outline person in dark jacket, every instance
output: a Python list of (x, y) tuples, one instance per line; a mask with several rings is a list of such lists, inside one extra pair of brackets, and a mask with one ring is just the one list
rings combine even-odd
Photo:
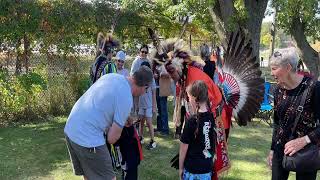
[(137, 180), (138, 178), (138, 166), (143, 158), (142, 150), (138, 135), (132, 121), (128, 121), (124, 128), (123, 129), (121, 136), (118, 142), (117, 142), (120, 147), (120, 150), (122, 158), (121, 166), (122, 168), (122, 179), (125, 180)]
[[(297, 73), (298, 58), (294, 49), (289, 48), (277, 51), (272, 56), (270, 62), (271, 74), (274, 76), (277, 86), (274, 92), (274, 128), (271, 149), (267, 159), (268, 163), (272, 170), (272, 180), (287, 180), (290, 172), (283, 168), (282, 164), (283, 156), (286, 155), (292, 156), (309, 144), (320, 144), (320, 127), (316, 125), (320, 118), (320, 82)], [(298, 172), (296, 174), (296, 180), (302, 180), (306, 179), (311, 180), (315, 180), (317, 175), (317, 171), (311, 171), (306, 173)], [(303, 109), (294, 132), (292, 131), (298, 111), (297, 109)], [(302, 100), (302, 96), (307, 89), (308, 91), (303, 107), (304, 108), (298, 108)], [(292, 133), (294, 139), (290, 138)]]
[(214, 77), (215, 70), (216, 66), (215, 68), (215, 63), (214, 61), (210, 61), (210, 50), (207, 44), (204, 44), (200, 46), (200, 55), (202, 59), (203, 61), (204, 59), (205, 65), (203, 68), (203, 70), (212, 80)]

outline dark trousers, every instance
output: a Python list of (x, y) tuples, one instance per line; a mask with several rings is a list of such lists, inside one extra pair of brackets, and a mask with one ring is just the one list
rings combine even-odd
[(186, 113), (186, 109), (185, 106), (181, 106), (181, 111), (180, 122), (180, 126), (176, 127), (176, 131), (175, 134), (177, 135), (181, 135), (181, 131), (182, 131), (185, 118)]
[(157, 130), (163, 133), (168, 134), (169, 134), (168, 116), (167, 99), (167, 97), (160, 97), (159, 94), (159, 89), (157, 89), (156, 92), (156, 98), (158, 110), (157, 123)]
[(138, 167), (134, 168), (132, 168), (128, 170), (123, 170), (122, 173), (122, 180), (137, 180), (138, 178)]
[[(282, 161), (283, 157), (282, 153), (278, 153), (275, 151), (273, 156), (272, 163), (272, 180), (287, 180), (289, 175), (289, 173), (290, 171), (285, 170), (282, 166)], [(296, 173), (296, 180), (316, 180), (317, 172), (316, 170), (315, 172), (301, 173)]]

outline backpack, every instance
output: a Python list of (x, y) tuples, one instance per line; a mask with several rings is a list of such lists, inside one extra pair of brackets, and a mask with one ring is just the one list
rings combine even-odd
[(102, 76), (109, 73), (116, 73), (117, 71), (117, 69), (115, 63), (110, 60), (109, 61), (105, 55), (101, 55), (97, 57), (94, 64), (90, 67), (90, 75), (91, 85), (94, 83)]

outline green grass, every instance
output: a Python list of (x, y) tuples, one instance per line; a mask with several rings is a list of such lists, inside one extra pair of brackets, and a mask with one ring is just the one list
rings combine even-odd
[[(56, 118), (46, 123), (23, 125), (15, 127), (2, 128), (0, 131), (0, 179), (5, 180), (9, 179), (16, 180), (43, 179), (54, 180), (80, 180), (81, 178), (73, 175), (71, 165), (65, 144), (63, 129), (66, 118)], [(230, 170), (224, 174), (223, 180), (243, 180), (260, 179), (258, 180), (270, 179), (271, 172), (266, 165), (266, 156), (269, 151), (272, 129), (262, 122), (255, 121), (246, 127), (241, 127), (235, 126), (232, 130), (229, 145), (229, 151), (232, 162), (232, 166)], [(161, 136), (157, 135), (156, 140), (158, 144), (157, 148), (151, 151), (144, 149), (144, 160), (139, 167), (139, 179), (145, 180), (158, 179), (162, 180), (177, 179), (178, 172), (174, 169), (170, 168), (169, 161), (178, 151), (178, 140), (174, 140), (171, 136)], [(171, 128), (174, 124), (170, 123)], [(148, 137), (145, 142), (148, 142)]]

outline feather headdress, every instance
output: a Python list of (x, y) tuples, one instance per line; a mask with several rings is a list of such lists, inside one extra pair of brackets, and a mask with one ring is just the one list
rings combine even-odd
[[(248, 121), (250, 121), (258, 110), (263, 99), (264, 89), (264, 81), (261, 77), (261, 72), (259, 68), (259, 64), (256, 60), (256, 57), (252, 57), (252, 45), (251, 41), (246, 42), (245, 34), (240, 30), (235, 33), (231, 33), (229, 40), (227, 49), (224, 60), (224, 66), (220, 72), (223, 80), (220, 86), (222, 90), (226, 104), (233, 108), (233, 115), (239, 125), (246, 125)], [(149, 31), (155, 45), (156, 49), (151, 55), (151, 59), (157, 64), (162, 65), (166, 63), (173, 63), (178, 71), (182, 72), (183, 64), (197, 63), (203, 65), (205, 63), (199, 58), (193, 56), (184, 42), (179, 39), (170, 39), (160, 42), (154, 32), (153, 30)]]
[(97, 57), (103, 53), (106, 55), (114, 50), (115, 48), (119, 46), (119, 41), (115, 40), (111, 34), (104, 35), (102, 32), (99, 32), (97, 36), (97, 51), (96, 55)]
[(233, 115), (237, 121), (238, 125), (246, 125), (255, 115), (259, 109), (261, 103), (263, 99), (264, 89), (264, 79), (260, 77), (262, 73), (259, 67), (259, 63), (256, 57), (252, 55), (252, 45), (251, 41), (246, 42), (245, 34), (240, 30), (235, 33), (231, 33), (228, 43), (227, 50), (225, 54), (224, 64), (222, 70), (222, 77), (223, 81), (221, 86), (227, 103), (233, 108)]

